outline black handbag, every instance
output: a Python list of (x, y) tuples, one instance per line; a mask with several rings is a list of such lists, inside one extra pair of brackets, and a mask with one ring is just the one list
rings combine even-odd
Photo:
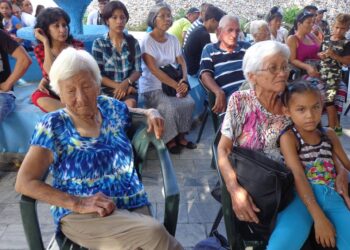
[[(161, 70), (165, 73), (171, 78), (177, 82), (179, 82), (182, 78), (183, 77), (181, 65), (179, 65), (176, 67), (175, 67), (171, 64), (167, 64), (169, 65), (161, 66), (160, 69)], [(171, 96), (176, 96), (177, 93), (175, 89), (166, 84), (162, 82), (162, 90), (166, 95)], [(188, 82), (186, 81), (183, 82), (188, 85), (188, 90), (190, 90), (190, 87)]]
[(267, 240), (274, 228), (276, 219), (278, 212), (284, 209), (292, 200), (294, 196), (294, 179), (292, 173), (285, 165), (271, 159), (266, 156), (261, 152), (240, 147), (234, 147), (232, 153), (229, 158), (237, 176), (237, 179), (241, 186), (247, 190), (256, 205), (261, 210), (257, 214), (259, 220), (259, 224), (253, 223), (238, 222), (243, 238), (250, 238), (254, 233), (254, 237), (263, 240)]

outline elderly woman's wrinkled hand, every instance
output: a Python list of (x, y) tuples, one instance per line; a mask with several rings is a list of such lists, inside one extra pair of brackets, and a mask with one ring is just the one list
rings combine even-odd
[(230, 191), (232, 203), (232, 207), (238, 219), (242, 221), (252, 222), (259, 223), (259, 220), (256, 214), (258, 212), (260, 212), (260, 209), (256, 207), (251, 197), (248, 193), (243, 187), (239, 186), (237, 186), (231, 193)]
[(77, 203), (74, 209), (72, 210), (74, 211), (81, 214), (92, 213), (96, 213), (100, 215), (98, 216), (104, 217), (110, 215), (115, 210), (116, 206), (112, 199), (101, 192), (99, 192), (94, 195), (89, 197), (80, 197), (77, 199)]
[(162, 136), (164, 132), (164, 120), (163, 118), (158, 111), (159, 110), (153, 109), (147, 109), (146, 112), (148, 123), (148, 127), (147, 132), (151, 132), (153, 131), (157, 139), (160, 139)]

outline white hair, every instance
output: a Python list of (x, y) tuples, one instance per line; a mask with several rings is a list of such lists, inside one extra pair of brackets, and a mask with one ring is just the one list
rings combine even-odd
[(220, 19), (219, 23), (218, 28), (224, 28), (228, 23), (232, 21), (238, 23), (239, 25), (239, 21), (238, 17), (231, 15), (225, 15)]
[(98, 65), (94, 58), (90, 54), (84, 50), (78, 50), (70, 47), (63, 50), (58, 56), (52, 65), (49, 74), (50, 82), (51, 88), (52, 86), (53, 91), (59, 95), (60, 91), (59, 84), (60, 81), (66, 80), (81, 72), (81, 71), (85, 71), (90, 72), (92, 76), (95, 83), (100, 87), (102, 78), (100, 72)]
[(288, 61), (290, 55), (290, 51), (287, 45), (281, 43), (276, 41), (268, 40), (267, 41), (263, 41), (256, 43), (247, 49), (243, 58), (243, 62), (242, 67), (245, 78), (249, 81), (248, 74), (250, 73), (254, 73), (261, 69), (264, 63), (266, 57), (275, 55), (280, 54)]
[(259, 32), (259, 31), (262, 27), (266, 27), (268, 30), (268, 23), (264, 20), (255, 20), (250, 23), (250, 34), (254, 36), (255, 34)]

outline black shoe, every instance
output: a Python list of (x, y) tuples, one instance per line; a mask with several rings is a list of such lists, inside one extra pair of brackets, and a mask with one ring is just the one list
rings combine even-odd
[(175, 145), (171, 147), (168, 147), (168, 151), (172, 154), (180, 154), (182, 150), (182, 147), (178, 146), (179, 145)]
[(187, 148), (188, 149), (193, 149), (197, 148), (197, 145), (194, 143), (190, 141), (188, 141), (186, 145), (185, 143), (185, 145), (180, 143), (179, 141), (177, 144), (178, 146)]

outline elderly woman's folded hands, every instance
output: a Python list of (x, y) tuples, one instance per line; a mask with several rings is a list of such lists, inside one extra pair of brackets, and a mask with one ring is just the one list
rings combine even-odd
[(94, 195), (87, 197), (77, 197), (76, 204), (73, 209), (73, 211), (81, 214), (92, 213), (96, 213), (100, 215), (98, 216), (104, 217), (109, 215), (112, 214), (116, 207), (115, 203), (112, 199), (101, 192), (99, 192)]

